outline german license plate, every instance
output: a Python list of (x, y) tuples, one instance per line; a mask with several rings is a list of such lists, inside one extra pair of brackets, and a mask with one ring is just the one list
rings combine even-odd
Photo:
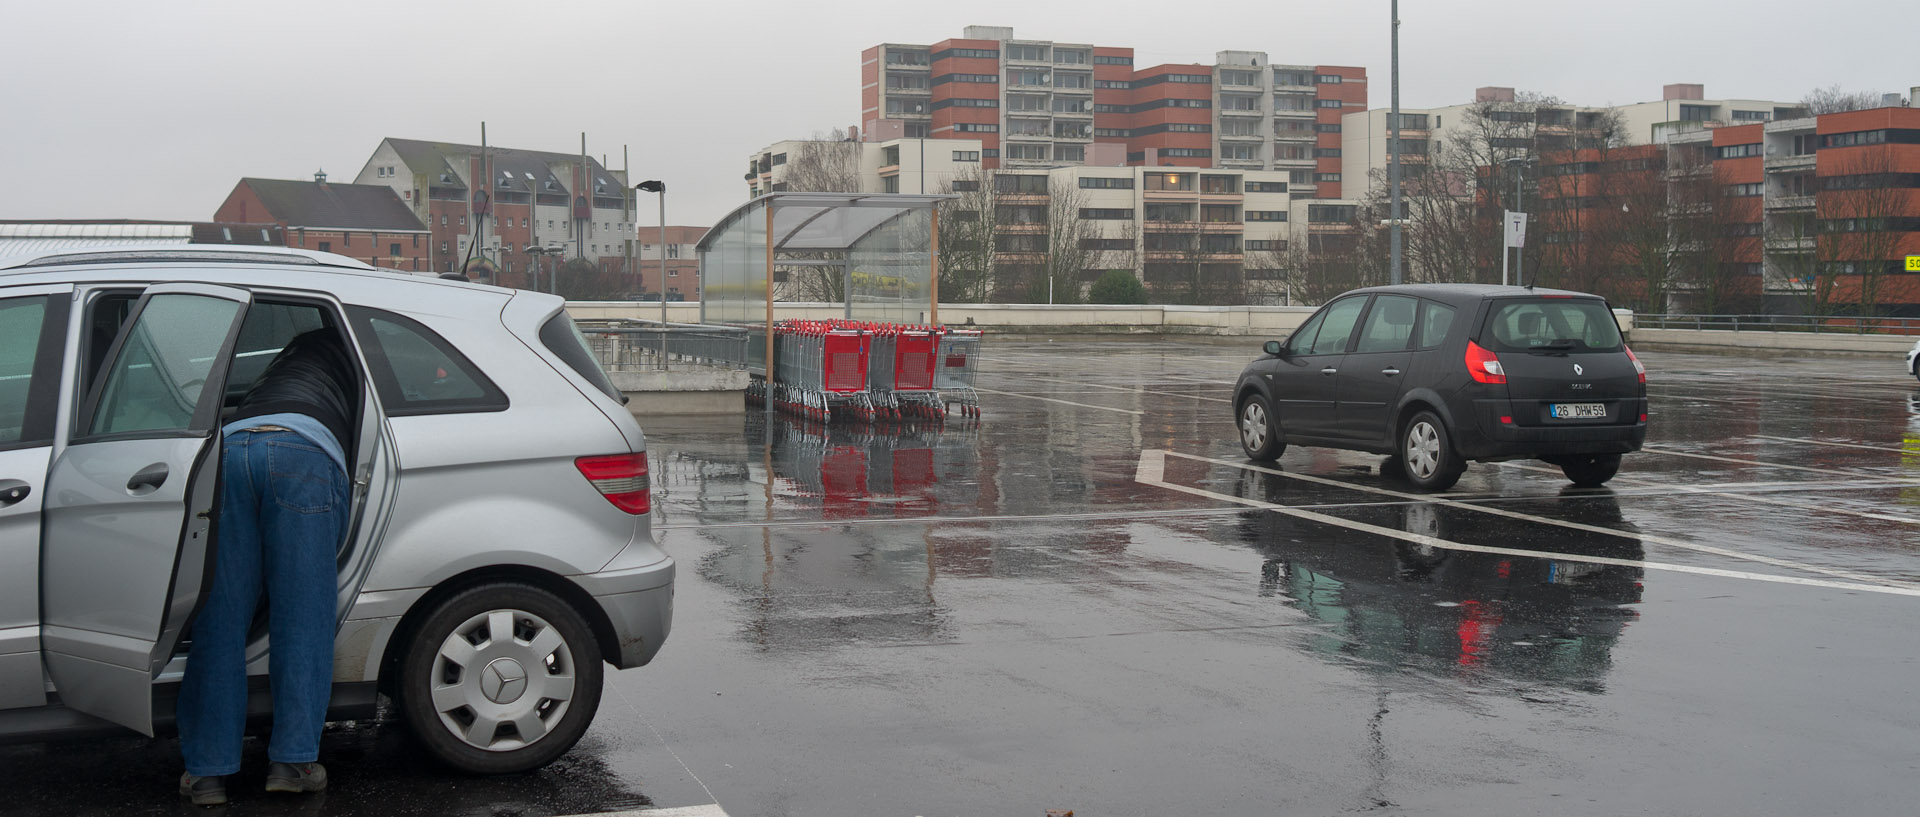
[(1560, 419), (1581, 419), (1606, 418), (1606, 408), (1604, 404), (1596, 403), (1572, 403), (1570, 404), (1550, 404), (1550, 413), (1552, 417)]

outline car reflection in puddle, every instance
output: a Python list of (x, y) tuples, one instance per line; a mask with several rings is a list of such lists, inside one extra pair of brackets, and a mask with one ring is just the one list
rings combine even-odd
[[(1341, 516), (1441, 541), (1432, 544), (1359, 533), (1274, 512), (1249, 512), (1240, 522), (1244, 540), (1263, 555), (1261, 595), (1279, 597), (1324, 626), (1305, 642), (1314, 653), (1386, 673), (1414, 670), (1473, 682), (1547, 684), (1577, 691), (1600, 692), (1611, 661), (1611, 651), (1637, 613), (1642, 594), (1642, 567), (1577, 560), (1580, 556), (1639, 561), (1645, 553), (1611, 492), (1569, 489), (1548, 503), (1527, 506), (1527, 513), (1621, 531), (1619, 535), (1499, 518), (1443, 503), (1388, 504), (1343, 510)], [(1439, 546), (1447, 542), (1568, 554), (1566, 560), (1468, 551)]]

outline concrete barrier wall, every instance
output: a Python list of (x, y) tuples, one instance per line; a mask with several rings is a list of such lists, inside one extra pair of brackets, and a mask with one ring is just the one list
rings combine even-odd
[[(981, 304), (942, 304), (938, 319), (946, 325), (973, 325), (988, 330), (1102, 333), (1253, 335), (1283, 336), (1296, 328), (1314, 311), (1314, 307), (1223, 306), (1159, 306)], [(659, 320), (661, 307), (655, 302), (569, 302), (568, 309), (576, 319), (624, 319)], [(775, 319), (834, 319), (844, 315), (841, 306), (812, 303), (780, 303), (775, 305)], [(698, 323), (699, 303), (669, 303), (666, 317), (670, 322)], [(929, 317), (923, 310), (918, 317), (923, 322)]]

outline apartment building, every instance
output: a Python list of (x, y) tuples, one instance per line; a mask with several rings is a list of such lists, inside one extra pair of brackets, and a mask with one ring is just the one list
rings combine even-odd
[[(242, 178), (215, 212), (215, 222), (275, 226), (267, 235), (277, 235), (286, 246), (345, 255), (379, 267), (412, 272), (432, 272), (429, 232), (403, 201), (386, 186), (330, 183), (322, 171), (311, 181)], [(231, 228), (223, 230), (224, 243), (234, 243)]]
[(562, 247), (567, 258), (585, 258), (610, 273), (625, 268), (634, 219), (632, 195), (623, 172), (610, 171), (591, 156), (510, 148), (391, 138), (383, 139), (356, 178), (356, 184), (389, 187), (430, 231), (430, 264), (435, 271), (454, 271), (470, 257), (487, 259), (500, 267), (502, 283), (525, 280), (534, 256), (526, 252), (527, 246)]
[[(1906, 270), (1905, 257), (1920, 255), (1920, 109), (1891, 107), (1824, 115), (1671, 131), (1660, 144), (1542, 154), (1539, 164), (1539, 213), (1544, 255), (1587, 262), (1597, 276), (1588, 285), (1629, 298), (1652, 300), (1652, 308), (1683, 311), (1821, 313), (1860, 311), (1867, 314), (1920, 315), (1920, 270)], [(1632, 213), (1646, 206), (1662, 207), (1663, 221), (1646, 225)], [(1654, 258), (1628, 245), (1651, 227)], [(1643, 280), (1631, 269), (1635, 255), (1642, 259), (1655, 281)], [(1648, 286), (1670, 287), (1649, 296)]]
[(1212, 64), (1136, 66), (1133, 48), (1016, 38), (1011, 27), (970, 26), (957, 38), (926, 45), (887, 43), (868, 48), (862, 55), (862, 126), (867, 133), (886, 132), (894, 122), (904, 137), (979, 139), (986, 169), (1044, 168), (1070, 165), (1215, 167), (1286, 172), (1295, 195), (1337, 199), (1342, 194), (1341, 116), (1366, 109), (1366, 71), (1356, 67), (1273, 63), (1263, 51), (1220, 51)]
[[(1607, 138), (1600, 127), (1617, 122), (1621, 129), (1613, 141), (1628, 144), (1654, 144), (1666, 141), (1672, 134), (1705, 128), (1761, 123), (1805, 115), (1798, 103), (1744, 99), (1704, 100), (1704, 85), (1672, 84), (1663, 87), (1661, 100), (1613, 106), (1589, 106), (1521, 101), (1513, 87), (1477, 88), (1473, 102), (1434, 108), (1401, 108), (1402, 164), (1425, 164), (1446, 145), (1461, 140), (1492, 141), (1491, 148), (1511, 151), (1513, 156), (1526, 156), (1535, 146), (1543, 150), (1573, 150)], [(1344, 114), (1340, 127), (1341, 177), (1349, 183), (1347, 194), (1356, 197), (1366, 196), (1371, 179), (1383, 179), (1389, 165), (1390, 109), (1378, 108)], [(1469, 112), (1480, 110), (1495, 122), (1478, 121)]]
[(745, 177), (750, 198), (786, 190), (798, 180), (799, 189), (812, 192), (935, 193), (951, 190), (954, 179), (983, 178), (983, 143), (976, 139), (895, 138), (884, 141), (850, 141), (790, 140), (773, 144), (751, 155)]
[(662, 275), (661, 227), (640, 226), (637, 231), (636, 266), (639, 278), (638, 285), (648, 300), (658, 300), (656, 293), (664, 293), (667, 301), (699, 300), (699, 262), (694, 248), (707, 231), (708, 227), (668, 225), (665, 229), (665, 275)]

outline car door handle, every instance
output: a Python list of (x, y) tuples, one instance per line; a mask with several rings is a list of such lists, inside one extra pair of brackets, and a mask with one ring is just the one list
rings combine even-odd
[(0, 508), (11, 506), (27, 498), (31, 492), (31, 488), (27, 483), (17, 480), (0, 480)]
[(1381, 370), (1381, 374), (1391, 377), (1396, 376), (1401, 373), (1401, 370), (1395, 367), (1390, 366)]
[(1333, 367), (1326, 367), (1321, 370), (1322, 374), (1327, 375), (1332, 375), (1337, 373), (1337, 368)]
[(144, 468), (134, 474), (127, 483), (127, 490), (131, 493), (138, 495), (151, 492), (162, 486), (168, 477), (170, 472), (168, 466), (164, 463), (155, 463)]

